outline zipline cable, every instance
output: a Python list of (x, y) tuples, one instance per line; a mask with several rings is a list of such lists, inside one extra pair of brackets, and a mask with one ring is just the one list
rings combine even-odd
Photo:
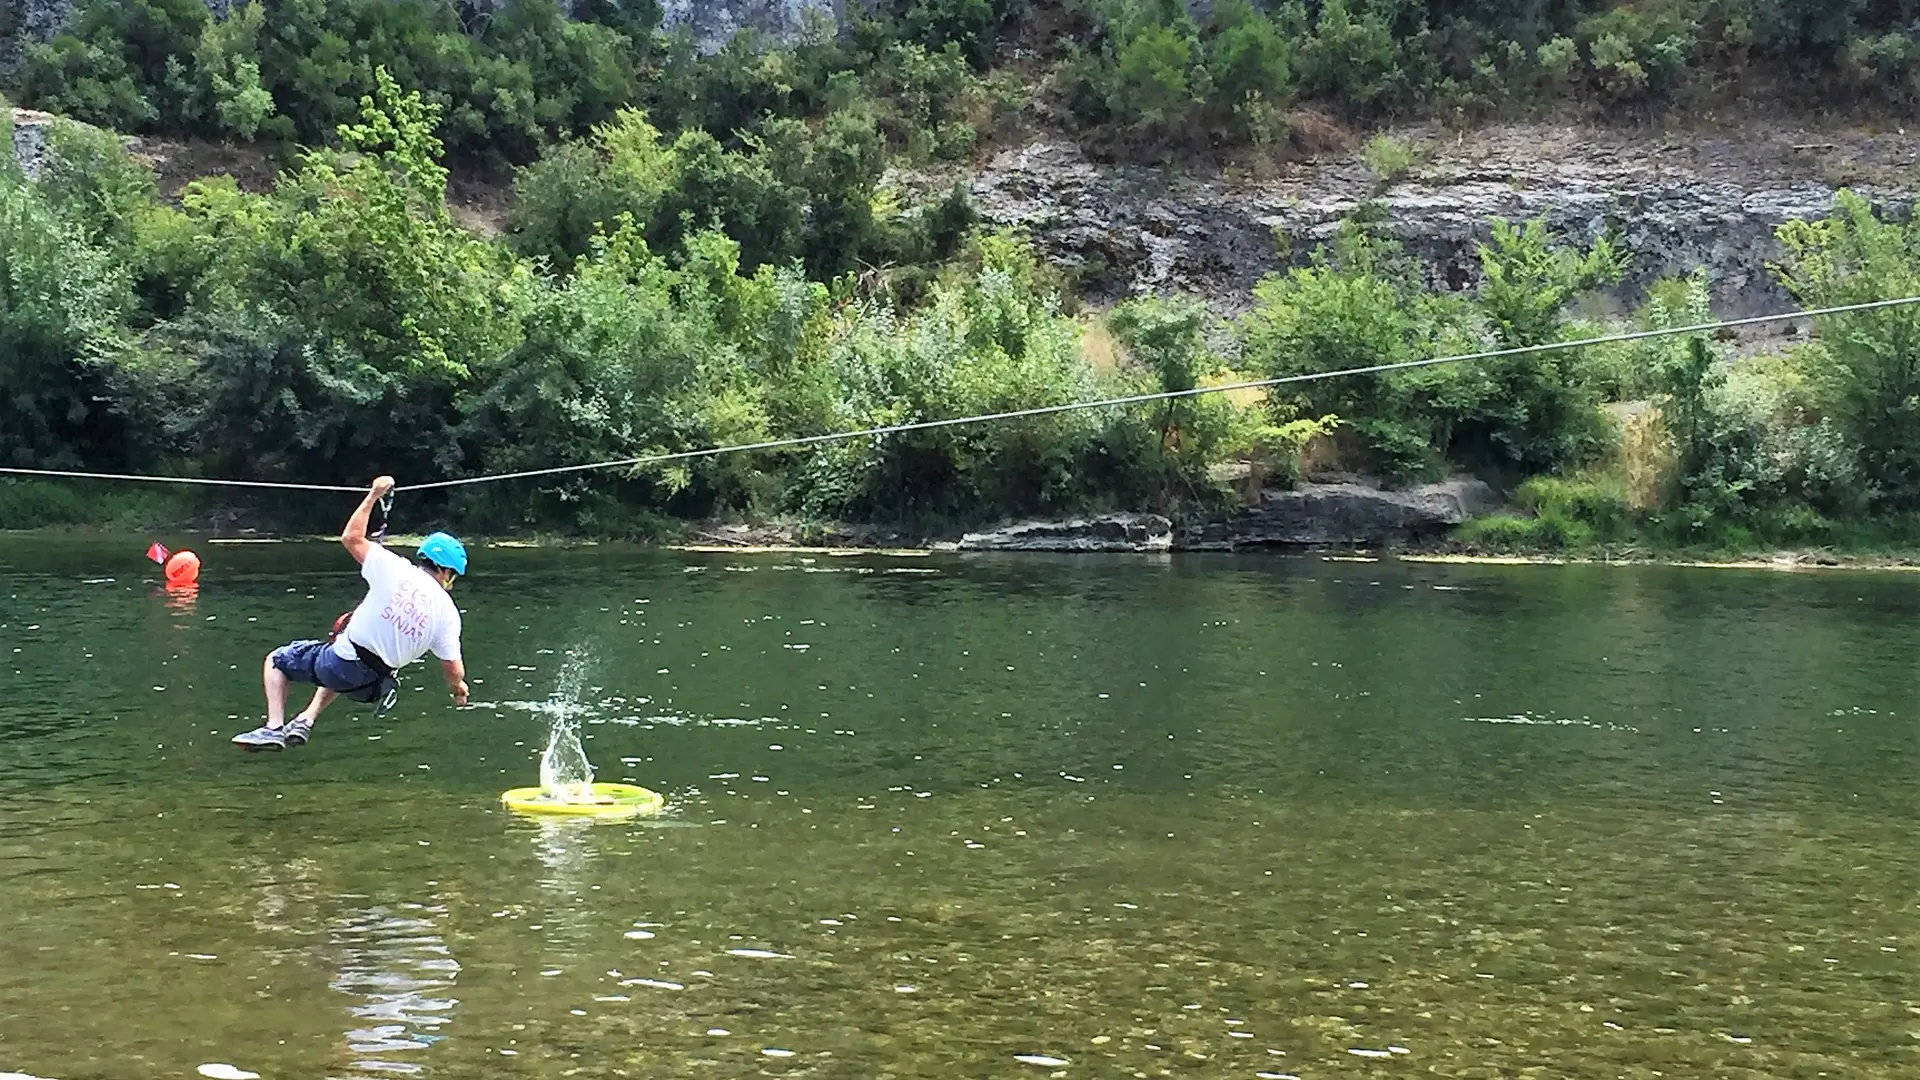
[(215, 478), (128, 474), (8, 467), (0, 467), (0, 473), (36, 477), (54, 477), (163, 483), (287, 490), (364, 493), (367, 489), (363, 486), (324, 485), (320, 484), (239, 480)]
[[(1447, 364), (1493, 359), (1699, 333), (1792, 320), (1886, 309), (1920, 303), (1920, 295), (1854, 304), (1607, 335), (1569, 341), (1506, 348), (1201, 387), (1014, 410), (965, 417), (917, 421), (844, 432), (797, 437), (437, 481), (396, 487), (394, 491), (422, 491), (501, 481), (690, 460), (727, 454), (800, 447), (935, 429), (1059, 414), (1074, 411), (1148, 403), (1251, 389), (1260, 389), (1345, 377), (1388, 373)], [(0, 467), (0, 474), (31, 476), (173, 483), (269, 489), (360, 493), (365, 487), (351, 486)]]

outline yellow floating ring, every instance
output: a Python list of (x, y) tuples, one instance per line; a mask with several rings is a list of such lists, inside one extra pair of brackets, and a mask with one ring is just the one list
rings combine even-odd
[(655, 813), (664, 808), (664, 796), (645, 788), (633, 785), (613, 783), (595, 783), (591, 785), (591, 801), (554, 799), (543, 787), (526, 787), (511, 789), (502, 793), (501, 802), (509, 809), (520, 813), (605, 818), (624, 818)]

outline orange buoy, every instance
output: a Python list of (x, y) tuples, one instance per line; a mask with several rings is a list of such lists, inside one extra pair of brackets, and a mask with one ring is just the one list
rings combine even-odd
[(174, 553), (168, 558), (164, 566), (165, 581), (170, 586), (178, 586), (194, 584), (197, 580), (200, 569), (200, 560), (196, 554), (188, 550), (183, 550)]

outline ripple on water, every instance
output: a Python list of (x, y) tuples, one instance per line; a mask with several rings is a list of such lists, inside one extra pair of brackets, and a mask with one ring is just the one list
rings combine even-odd
[[(451, 988), (461, 966), (454, 960), (433, 916), (442, 910), (422, 908), (422, 915), (399, 916), (381, 906), (355, 910), (336, 923), (328, 937), (341, 958), (339, 971), (330, 984), (333, 989), (361, 1000), (348, 1011), (364, 1025), (346, 1031), (349, 1049), (356, 1054), (380, 1055), (426, 1049), (440, 1038), (436, 1031), (448, 1022), (456, 1001), (442, 993)], [(374, 1071), (411, 1071), (414, 1063), (376, 1057), (356, 1062), (357, 1067)]]
[[(45, 670), (1, 669), (0, 720), (0, 941), (0, 1046), (34, 1046), (37, 1073), (102, 1077), (181, 1029), (237, 1055), (266, 1029), (283, 1038), (267, 1076), (364, 1075), (420, 1067), (441, 1078), (494, 1074), (507, 1054), (539, 1076), (645, 1049), (663, 1075), (792, 1048), (764, 1071), (856, 1059), (873, 1031), (893, 1032), (900, 1080), (992, 1073), (1024, 1041), (1025, 1071), (1181, 1072), (1291, 1080), (1286, 1061), (1416, 1073), (1451, 1062), (1516, 1074), (1549, 1049), (1583, 1077), (1633, 1068), (1692, 1076), (1704, 1051), (1756, 1075), (1798, 1075), (1809, 1046), (1846, 1047), (1859, 1080), (1907, 1080), (1908, 1016), (1887, 1005), (1916, 932), (1915, 743), (1884, 715), (1911, 700), (1911, 634), (1920, 580), (1877, 586), (1886, 610), (1826, 604), (1812, 578), (1708, 597), (1698, 578), (1623, 570), (1446, 571), (1474, 593), (1407, 592), (1381, 563), (1382, 589), (1335, 588), (1290, 560), (1195, 561), (1152, 579), (1104, 562), (970, 563), (943, 580), (708, 574), (691, 590), (672, 559), (652, 555), (597, 570), (522, 574), (510, 595), (479, 580), (466, 601), (476, 661), (533, 660), (539, 672), (493, 672), (491, 694), (543, 695), (557, 665), (534, 648), (592, 638), (610, 662), (585, 711), (596, 750), (656, 791), (710, 788), (683, 812), (709, 828), (668, 833), (630, 824), (554, 832), (492, 811), (492, 795), (528, 771), (530, 716), (506, 707), (452, 714), (429, 684), (386, 723), (342, 713), (338, 733), (302, 754), (238, 758), (211, 727), (256, 709), (255, 635), (331, 604), (226, 590), (201, 599), (220, 620), (182, 630), (152, 603), (94, 587), (61, 600), (70, 628), (36, 611), (29, 649)], [(593, 611), (612, 598), (654, 591), (662, 633), (645, 639)], [(788, 940), (807, 956), (732, 965), (727, 946)], [(817, 738), (743, 717), (833, 711)], [(1201, 643), (1163, 630), (1168, 610), (1217, 621)], [(435, 878), (454, 916), (397, 904)], [(1561, 717), (1638, 723), (1635, 739), (1560, 722)], [(1348, 1055), (1351, 1050), (1419, 1043), (1410, 1063)], [(657, 940), (623, 938), (642, 911), (670, 923)], [(1706, 987), (1793, 987), (1741, 1004)], [(1606, 989), (1557, 979), (1597, 965), (1615, 975)], [(235, 860), (259, 856), (258, 885), (235, 880)], [(780, 650), (804, 614), (809, 653)], [(1093, 1056), (1070, 1060), (1032, 1046), (1043, 1039)], [(305, 971), (345, 971), (332, 990)]]

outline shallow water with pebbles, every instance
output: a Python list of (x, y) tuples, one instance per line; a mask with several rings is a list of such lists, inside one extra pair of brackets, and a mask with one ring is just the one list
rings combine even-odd
[[(279, 755), (242, 756), (225, 739), (255, 716), (259, 656), (324, 624), (358, 597), (351, 564), (326, 546), (209, 547), (200, 592), (173, 596), (151, 586), (138, 542), (3, 540), (0, 562), (0, 1070), (39, 1076), (676, 1076), (1901, 1077), (1920, 1074), (1920, 854), (1916, 854), (1920, 582), (1907, 577), (1594, 567), (1472, 567), (1273, 558), (981, 558), (482, 550), (460, 592), (476, 706), (453, 710), (432, 673), (410, 670), (391, 714), (335, 708), (309, 747)], [(621, 824), (520, 818), (497, 806), (500, 789), (532, 783), (568, 652), (589, 659), (568, 702), (598, 776), (666, 793), (663, 817)]]

